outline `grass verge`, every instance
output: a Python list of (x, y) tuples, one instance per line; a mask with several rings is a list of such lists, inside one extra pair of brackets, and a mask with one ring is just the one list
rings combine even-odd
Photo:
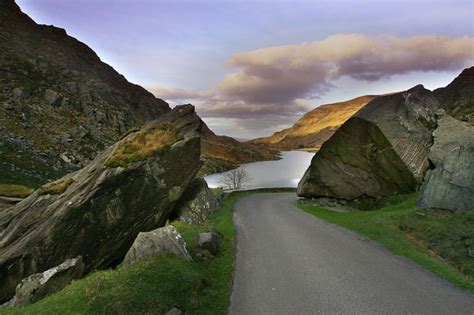
[(309, 213), (334, 224), (353, 230), (378, 242), (395, 254), (409, 258), (439, 276), (462, 288), (474, 293), (474, 258), (469, 257), (469, 249), (474, 247), (474, 213), (453, 213), (446, 211), (423, 210), (416, 207), (416, 194), (402, 198), (397, 198), (381, 209), (370, 211), (360, 211), (341, 213), (314, 206), (304, 201), (298, 201), (297, 204), (300, 208)]
[[(190, 263), (181, 258), (173, 256), (158, 256), (139, 262), (127, 267), (119, 267), (115, 270), (108, 270), (95, 272), (81, 280), (75, 281), (63, 290), (32, 305), (21, 308), (0, 310), (0, 314), (157, 314), (163, 314), (175, 306), (187, 314), (226, 314), (229, 303), (234, 262), (233, 246), (234, 242), (234, 228), (232, 220), (232, 208), (235, 201), (240, 197), (249, 193), (241, 192), (229, 196), (221, 203), (220, 207), (203, 226), (193, 226), (178, 222), (173, 222), (187, 243), (187, 247), (194, 260)], [(196, 239), (198, 234), (207, 230), (212, 227), (223, 234), (224, 238), (216, 258), (210, 259), (199, 258), (195, 255)]]

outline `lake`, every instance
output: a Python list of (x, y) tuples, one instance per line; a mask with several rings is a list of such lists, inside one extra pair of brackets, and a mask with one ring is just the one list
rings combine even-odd
[[(266, 188), (279, 187), (297, 187), (299, 181), (308, 167), (314, 154), (302, 151), (287, 151), (282, 153), (282, 159), (275, 161), (261, 161), (241, 165), (251, 178), (251, 181), (245, 185), (244, 189)], [(221, 186), (219, 182), (222, 177), (226, 172), (222, 173), (217, 173), (204, 177), (210, 187), (215, 188)]]

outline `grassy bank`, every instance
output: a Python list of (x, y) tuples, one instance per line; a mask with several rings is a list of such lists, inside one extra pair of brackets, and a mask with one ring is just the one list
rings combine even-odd
[(305, 211), (327, 221), (355, 231), (380, 243), (395, 254), (406, 257), (425, 267), (434, 273), (458, 286), (468, 290), (474, 293), (474, 258), (470, 257), (468, 253), (469, 249), (474, 249), (474, 213), (453, 213), (446, 211), (423, 210), (416, 207), (416, 194), (392, 201), (385, 207), (377, 210), (340, 213), (317, 207), (303, 201), (298, 201), (298, 206)]
[[(59, 293), (55, 294), (27, 307), (0, 311), (0, 314), (135, 314), (163, 314), (175, 306), (188, 314), (226, 314), (229, 302), (234, 261), (233, 251), (234, 233), (231, 210), (234, 203), (239, 197), (247, 193), (243, 192), (231, 195), (223, 201), (220, 207), (212, 216), (206, 225), (197, 227), (177, 222), (173, 223), (186, 241), (188, 249), (194, 260), (191, 264), (180, 258), (173, 256), (158, 256), (132, 265), (128, 267), (119, 267), (115, 270), (99, 271), (91, 274), (85, 278), (74, 282)], [(203, 259), (195, 256), (196, 240), (198, 234), (209, 229), (211, 227), (223, 234), (224, 240), (215, 259)]]

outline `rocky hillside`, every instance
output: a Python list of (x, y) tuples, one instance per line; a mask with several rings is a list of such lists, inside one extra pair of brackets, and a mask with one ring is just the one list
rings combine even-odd
[(139, 232), (146, 231), (162, 226), (172, 214), (176, 203), (201, 167), (200, 154), (199, 119), (192, 106), (179, 106), (158, 120), (147, 123), (143, 128), (126, 136), (117, 143), (107, 148), (85, 167), (54, 182), (42, 186), (26, 199), (14, 206), (0, 212), (0, 304), (13, 296), (17, 284), (28, 275), (48, 269), (61, 263), (67, 258), (82, 256), (86, 272), (111, 266), (122, 260)]
[(200, 175), (205, 175), (213, 173), (226, 171), (237, 167), (239, 164), (265, 160), (274, 160), (279, 159), (279, 151), (275, 149), (261, 146), (246, 142), (240, 142), (230, 137), (217, 135), (208, 128), (206, 124), (202, 122), (203, 126), (201, 139), (203, 167), (201, 170)]
[[(100, 59), (90, 47), (67, 35), (66, 30), (51, 26), (39, 25), (22, 12), (13, 0), (0, 0), (0, 184), (21, 184), (29, 186), (36, 186), (58, 178), (70, 171), (80, 168), (93, 159), (102, 149), (118, 140), (123, 134), (140, 127), (146, 122), (157, 118), (170, 110), (168, 104), (137, 85), (131, 83)], [(243, 144), (229, 137), (217, 136), (201, 121), (203, 128), (203, 158), (205, 162), (202, 174), (227, 170), (245, 162), (277, 158), (276, 152), (249, 144)]]
[(110, 66), (102, 62), (98, 56), (86, 45), (67, 35), (66, 30), (50, 26), (38, 25), (20, 10), (13, 0), (0, 0), (0, 7), (0, 176), (3, 182), (40, 183), (88, 163), (97, 153), (116, 140), (129, 129), (142, 126), (145, 121), (157, 118), (169, 110), (168, 104), (154, 96), (141, 87), (130, 83)]
[(440, 106), (445, 109), (446, 113), (460, 120), (469, 122), (472, 125), (474, 125), (474, 66), (461, 71), (463, 72), (448, 85), (448, 86), (434, 90), (433, 93), (440, 103)]
[(275, 133), (271, 136), (252, 140), (251, 143), (264, 145), (283, 150), (305, 149), (314, 150), (318, 150), (322, 144), (334, 134), (338, 127), (369, 102), (377, 96), (363, 96), (351, 100), (330, 104), (320, 106), (307, 113), (291, 127)]

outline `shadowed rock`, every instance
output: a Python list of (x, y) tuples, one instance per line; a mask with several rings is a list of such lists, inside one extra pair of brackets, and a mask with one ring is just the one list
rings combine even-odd
[(448, 86), (434, 90), (433, 93), (439, 101), (441, 106), (447, 113), (455, 118), (468, 122), (472, 125), (474, 125), (474, 67), (469, 67), (471, 68), (464, 69), (461, 74), (452, 81)]
[(92, 162), (82, 169), (54, 183), (43, 186), (17, 205), (0, 212), (0, 301), (6, 301), (13, 296), (15, 287), (22, 279), (31, 274), (40, 272), (57, 265), (68, 258), (82, 256), (86, 267), (86, 272), (96, 269), (105, 268), (120, 262), (123, 258), (139, 232), (148, 231), (164, 225), (181, 195), (201, 167), (199, 130), (195, 122), (199, 119), (192, 105), (177, 107), (156, 121), (150, 122), (139, 131), (128, 135), (118, 142), (105, 150)]
[(395, 151), (411, 172), (416, 180), (421, 183), (425, 172), (429, 166), (428, 157), (429, 148), (432, 144), (432, 132), (436, 126), (436, 120), (435, 113), (439, 107), (439, 104), (432, 92), (426, 89), (421, 84), (403, 92), (377, 98), (370, 102), (355, 115), (375, 123), (379, 127), (392, 146)]
[(434, 169), (428, 174), (427, 179), (421, 190), (421, 194), (418, 200), (419, 207), (444, 209), (456, 211), (474, 211), (474, 127), (465, 122), (459, 121), (445, 114), (438, 122), (438, 127), (434, 132), (434, 143), (430, 150), (429, 158), (434, 165)]
[(350, 200), (362, 197), (376, 198), (395, 194), (413, 192), (418, 185), (410, 172), (404, 164), (380, 129), (373, 123), (358, 117), (353, 117), (341, 126), (336, 132), (321, 148), (314, 156), (308, 169), (299, 183), (297, 192), (299, 196), (311, 198), (316, 197), (326, 197)]
[(176, 215), (178, 216), (179, 220), (189, 224), (197, 225), (202, 224), (206, 221), (211, 213), (218, 207), (219, 203), (216, 197), (209, 188), (205, 180), (201, 178), (195, 178), (190, 184), (177, 204), (177, 211)]
[(162, 254), (172, 254), (184, 258), (189, 261), (192, 259), (186, 248), (186, 244), (177, 230), (174, 226), (169, 225), (149, 232), (143, 232), (139, 233), (133, 244), (127, 253), (122, 264), (128, 265), (146, 258)]
[(70, 284), (72, 280), (80, 278), (84, 271), (84, 264), (81, 256), (73, 259), (68, 259), (60, 265), (47, 270), (44, 272), (31, 275), (21, 281), (16, 288), (16, 292), (14, 298), (5, 305), (7, 307), (12, 307), (25, 306), (33, 303), (45, 297), (61, 290), (69, 284)]

